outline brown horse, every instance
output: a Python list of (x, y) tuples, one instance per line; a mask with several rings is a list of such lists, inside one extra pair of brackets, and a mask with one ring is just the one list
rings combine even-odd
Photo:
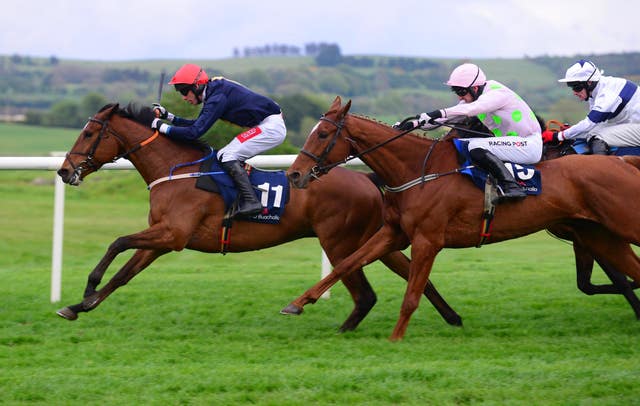
[[(631, 307), (637, 319), (640, 319), (640, 301), (633, 291), (639, 287), (633, 285), (624, 275), (615, 269), (602, 258), (596, 256), (582, 245), (577, 235), (581, 233), (569, 224), (557, 224), (548, 228), (548, 232), (557, 237), (566, 240), (570, 240), (574, 251), (576, 271), (576, 280), (578, 289), (588, 295), (611, 294), (621, 294), (627, 301)], [(484, 135), (489, 136), (494, 136), (477, 118), (473, 118), (460, 125), (450, 126), (453, 130), (445, 137), (456, 137), (466, 131), (471, 131), (470, 136)], [(542, 160), (554, 159), (576, 153), (571, 142), (566, 141), (555, 144), (544, 144)], [(612, 284), (594, 284), (591, 280), (595, 261), (599, 264), (607, 277), (611, 280)], [(542, 128), (554, 130), (562, 130), (568, 127), (555, 119), (545, 123), (540, 117), (536, 115)]]
[[(478, 240), (483, 202), (482, 192), (458, 172), (457, 152), (451, 140), (441, 142), (409, 135), (370, 119), (348, 114), (351, 102), (343, 106), (339, 97), (310, 133), (303, 149), (287, 173), (294, 186), (304, 187), (339, 163), (357, 155), (391, 187), (402, 191), (385, 194), (384, 226), (358, 250), (339, 263), (331, 273), (281, 311), (286, 314), (301, 314), (304, 304), (313, 303), (340, 278), (390, 252), (411, 246), (411, 262), (408, 284), (398, 320), (390, 339), (397, 340), (404, 336), (411, 316), (419, 304), (420, 294), (427, 282), (436, 255), (445, 247), (457, 248), (474, 246)], [(568, 157), (561, 159), (543, 162), (538, 165), (544, 186), (544, 193), (517, 202), (501, 204), (496, 209), (490, 243), (498, 242), (523, 236), (559, 224), (569, 224), (579, 231), (575, 237), (584, 247), (633, 279), (637, 285), (640, 281), (640, 259), (628, 250), (630, 243), (639, 244), (640, 237), (640, 202), (633, 197), (640, 188), (640, 170), (618, 159), (610, 157)], [(411, 186), (415, 180), (420, 186)]]
[[(606, 294), (622, 294), (632, 308), (635, 314), (637, 319), (640, 319), (640, 301), (633, 291), (639, 287), (633, 285), (625, 276), (615, 269), (602, 258), (595, 256), (579, 243), (575, 241), (576, 231), (571, 226), (565, 225), (556, 225), (548, 229), (551, 233), (563, 239), (572, 240), (576, 263), (577, 283), (578, 288), (587, 295)], [(569, 155), (575, 155), (576, 153), (572, 146), (572, 142), (564, 142), (545, 144), (543, 148), (542, 160), (548, 160), (560, 158)], [(612, 282), (612, 284), (602, 285), (596, 285), (591, 282), (591, 278), (594, 262), (597, 262), (607, 276)], [(550, 121), (550, 123), (558, 127), (558, 122)], [(631, 157), (625, 157), (624, 160), (630, 160)], [(549, 123), (547, 123), (547, 128), (549, 128)]]
[[(161, 255), (186, 248), (210, 253), (221, 252), (221, 231), (225, 208), (221, 195), (197, 189), (195, 177), (158, 184), (150, 190), (149, 228), (137, 233), (117, 238), (89, 276), (82, 302), (59, 310), (57, 314), (66, 319), (75, 320), (80, 312), (88, 312), (96, 307), (120, 286), (124, 285)], [(317, 236), (331, 263), (336, 264), (363, 244), (382, 224), (382, 197), (380, 191), (365, 174), (341, 168), (308, 191), (292, 190), (289, 204), (279, 224), (261, 224), (244, 221), (234, 221), (232, 242), (228, 248), (228, 252), (241, 252), (266, 248), (304, 237)], [(158, 134), (143, 124), (152, 116), (151, 109), (144, 108), (134, 113), (131, 108), (121, 110), (117, 104), (104, 106), (85, 126), (58, 172), (66, 184), (78, 185), (84, 177), (97, 170), (104, 164), (121, 157), (129, 159), (148, 184), (169, 174), (170, 169), (179, 164), (196, 161), (211, 150), (205, 143), (178, 143)], [(355, 303), (354, 309), (341, 327), (341, 331), (354, 329), (376, 303), (375, 294), (361, 269), (342, 279)], [(447, 322), (453, 325), (461, 325), (461, 318), (439, 295), (429, 282), (423, 291)], [(109, 266), (118, 254), (129, 249), (137, 249), (130, 260), (100, 289), (96, 290)], [(408, 279), (409, 259), (400, 252), (393, 252), (380, 259), (398, 275)], [(191, 166), (175, 170), (174, 175), (187, 172), (197, 172), (199, 168)]]

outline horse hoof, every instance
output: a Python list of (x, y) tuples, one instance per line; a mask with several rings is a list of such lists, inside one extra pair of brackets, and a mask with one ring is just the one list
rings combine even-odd
[(298, 315), (302, 314), (303, 310), (303, 308), (292, 304), (290, 304), (279, 312), (282, 314), (289, 315)]
[(76, 320), (78, 317), (77, 313), (72, 310), (68, 307), (66, 307), (57, 311), (56, 314), (65, 319), (72, 321)]

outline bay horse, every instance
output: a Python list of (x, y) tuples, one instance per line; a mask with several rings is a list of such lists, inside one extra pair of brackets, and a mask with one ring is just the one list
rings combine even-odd
[[(588, 295), (607, 294), (621, 294), (628, 302), (635, 314), (636, 318), (640, 320), (640, 301), (633, 291), (639, 287), (634, 285), (624, 275), (607, 263), (605, 259), (596, 256), (575, 240), (576, 230), (566, 225), (555, 225), (549, 228), (549, 232), (558, 237), (567, 240), (572, 240), (576, 266), (577, 284), (579, 290)], [(543, 146), (542, 160), (550, 160), (576, 154), (571, 141), (562, 141), (557, 143), (550, 143)], [(594, 262), (598, 263), (612, 283), (604, 285), (596, 285), (591, 282)], [(554, 130), (561, 130), (568, 127), (557, 121), (552, 120), (547, 123), (541, 122), (541, 127)], [(624, 161), (637, 166), (637, 161), (628, 156), (621, 156)]]
[[(478, 240), (483, 208), (483, 193), (458, 171), (457, 151), (451, 139), (442, 141), (413, 136), (368, 118), (349, 114), (351, 100), (343, 106), (338, 96), (328, 111), (311, 131), (302, 150), (287, 172), (293, 186), (303, 188), (353, 156), (359, 157), (397, 193), (385, 193), (384, 225), (360, 248), (339, 263), (332, 272), (280, 311), (285, 314), (301, 314), (305, 304), (316, 302), (320, 295), (341, 278), (388, 253), (411, 246), (411, 258), (409, 279), (397, 323), (390, 337), (393, 342), (404, 336), (411, 316), (418, 306), (421, 293), (427, 283), (436, 255), (444, 248), (474, 247)], [(574, 236), (584, 247), (630, 277), (636, 285), (640, 282), (640, 260), (629, 250), (629, 242), (637, 246), (640, 241), (640, 201), (633, 196), (640, 187), (640, 170), (614, 157), (566, 157), (561, 159), (542, 162), (536, 166), (541, 172), (544, 193), (520, 201), (501, 204), (496, 207), (490, 243), (516, 238), (560, 224), (568, 224), (579, 232)]]
[[(95, 308), (119, 287), (124, 285), (159, 257), (169, 252), (189, 249), (212, 253), (221, 252), (221, 230), (225, 209), (223, 199), (220, 195), (197, 189), (195, 177), (160, 183), (150, 189), (149, 227), (137, 233), (117, 238), (108, 248), (106, 253), (89, 275), (82, 302), (61, 309), (56, 313), (67, 320), (76, 320), (79, 312), (87, 312)], [(262, 224), (235, 220), (228, 252), (240, 252), (262, 249), (301, 238), (317, 236), (331, 263), (336, 264), (363, 244), (382, 224), (382, 194), (366, 174), (338, 167), (333, 175), (306, 191), (292, 189), (289, 202), (279, 224)], [(64, 182), (76, 186), (87, 176), (106, 164), (122, 157), (130, 160), (148, 185), (156, 180), (167, 176), (172, 168), (182, 163), (193, 163), (212, 150), (202, 142), (177, 142), (160, 135), (145, 124), (155, 117), (149, 108), (133, 109), (131, 105), (122, 110), (117, 103), (102, 108), (84, 127), (58, 172)], [(339, 331), (354, 330), (376, 302), (376, 296), (361, 269), (342, 279), (355, 304), (353, 309)], [(443, 299), (429, 282), (424, 289), (425, 294), (448, 323), (454, 325), (462, 325), (461, 318)], [(383, 263), (406, 280), (409, 272), (409, 259), (397, 250), (381, 258)], [(136, 250), (132, 256), (102, 288), (97, 289), (107, 269), (118, 254), (130, 249)], [(188, 172), (194, 172), (193, 167), (186, 166), (173, 171), (174, 176)]]
[[(550, 234), (561, 239), (571, 241), (575, 259), (576, 279), (578, 289), (587, 295), (612, 294), (620, 294), (627, 300), (635, 315), (636, 319), (640, 319), (640, 300), (633, 291), (639, 287), (633, 285), (624, 275), (615, 269), (602, 258), (596, 256), (580, 243), (576, 235), (579, 231), (567, 224), (557, 224), (546, 229)], [(493, 136), (489, 129), (480, 122), (477, 118), (473, 117), (453, 126), (448, 126), (453, 129), (444, 137), (456, 137)], [(556, 144), (552, 143), (544, 145), (543, 149), (542, 160), (555, 159), (567, 155), (576, 154), (572, 142), (563, 141)], [(596, 261), (607, 277), (611, 280), (612, 284), (594, 284), (591, 280), (593, 272), (593, 266)], [(541, 128), (553, 130), (565, 130), (568, 126), (554, 119), (546, 122), (536, 115)], [(625, 148), (617, 150), (615, 155), (622, 155), (629, 152), (638, 152), (631, 148)]]

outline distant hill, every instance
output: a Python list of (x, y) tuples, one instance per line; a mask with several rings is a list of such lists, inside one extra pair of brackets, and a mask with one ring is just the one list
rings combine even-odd
[[(318, 66), (313, 57), (269, 57), (235, 58), (219, 60), (150, 60), (119, 62), (106, 62), (42, 58), (15, 55), (0, 57), (0, 115), (9, 116), (33, 110), (47, 111), (54, 103), (64, 100), (77, 100), (94, 91), (113, 101), (125, 102), (132, 100), (148, 103), (156, 101), (161, 73), (166, 72), (165, 83), (177, 68), (186, 62), (198, 63), (212, 76), (227, 76), (276, 99), (299, 94), (310, 95), (328, 105), (336, 95), (353, 100), (353, 111), (389, 120), (448, 105), (456, 101), (443, 83), (452, 69), (463, 60), (445, 59), (368, 56), (344, 56), (334, 66)], [(640, 78), (640, 53), (599, 55), (578, 55), (570, 57), (542, 57), (515, 59), (477, 59), (472, 61), (481, 65), (489, 77), (500, 81), (512, 87), (542, 115), (568, 120), (583, 113), (583, 107), (557, 80), (571, 63), (580, 58), (589, 58), (605, 70), (605, 74), (624, 76), (637, 82)], [(164, 92), (170, 92), (169, 86), (163, 85)]]

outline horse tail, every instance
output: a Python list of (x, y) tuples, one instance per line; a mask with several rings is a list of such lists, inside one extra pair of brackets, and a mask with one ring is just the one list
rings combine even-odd
[(621, 157), (620, 157), (624, 162), (631, 165), (640, 170), (640, 156), (632, 155), (626, 155)]

